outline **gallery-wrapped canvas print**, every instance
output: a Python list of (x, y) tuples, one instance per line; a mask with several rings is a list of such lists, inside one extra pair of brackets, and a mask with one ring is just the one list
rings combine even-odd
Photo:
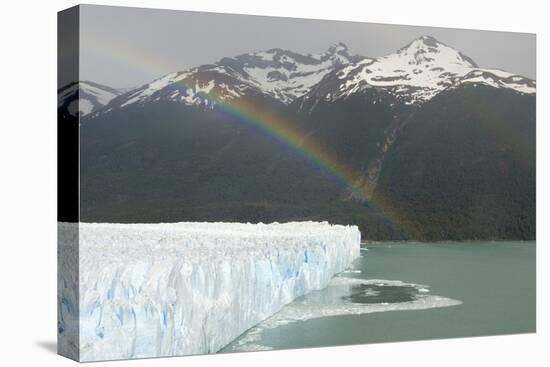
[(531, 34), (85, 5), (58, 13), (58, 354), (80, 361), (92, 361), (297, 348), (535, 332), (535, 134), (536, 128), (535, 35)]

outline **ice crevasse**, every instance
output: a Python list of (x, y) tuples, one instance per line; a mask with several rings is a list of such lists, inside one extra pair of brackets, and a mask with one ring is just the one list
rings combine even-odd
[[(134, 224), (107, 224), (79, 223), (77, 232), (73, 224), (60, 223), (59, 227), (60, 273), (58, 292), (59, 348), (77, 359), (84, 361), (212, 353), (219, 350), (245, 331), (278, 311), (286, 304), (308, 292), (324, 288), (335, 274), (344, 270), (360, 253), (360, 232), (356, 226), (331, 225), (325, 222), (294, 222), (281, 224), (198, 223)], [(78, 276), (69, 270), (78, 260)]]

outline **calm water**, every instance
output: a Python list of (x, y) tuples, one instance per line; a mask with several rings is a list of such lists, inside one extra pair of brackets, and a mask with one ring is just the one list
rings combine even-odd
[(356, 260), (350, 270), (337, 276), (326, 289), (301, 297), (277, 314), (251, 329), (225, 348), (221, 352), (308, 347), (488, 335), (535, 332), (535, 242), (477, 242), (409, 243), (382, 243), (368, 246), (368, 250), (362, 249), (362, 257)]

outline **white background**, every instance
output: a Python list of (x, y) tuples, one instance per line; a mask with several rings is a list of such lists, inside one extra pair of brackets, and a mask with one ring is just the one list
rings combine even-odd
[[(56, 12), (78, 3), (60, 0), (30, 1), (5, 0), (1, 3), (0, 88), (2, 112), (0, 116), (0, 245), (0, 366), (29, 366), (70, 365), (76, 363), (55, 355), (56, 323)], [(359, 1), (345, 0), (319, 1), (277, 0), (270, 1), (250, 0), (113, 1), (90, 1), (97, 4), (137, 6), (176, 9), (389, 23), (514, 31), (537, 33), (537, 106), (537, 169), (538, 175), (537, 192), (537, 241), (538, 297), (537, 334), (399, 343), (313, 349), (96, 363), (95, 366), (259, 366), (292, 366), (299, 363), (310, 365), (351, 365), (496, 366), (523, 366), (548, 365), (549, 326), (548, 321), (548, 269), (541, 264), (549, 264), (549, 250), (548, 171), (548, 104), (547, 92), (548, 76), (543, 67), (548, 63), (549, 18), (543, 1), (442, 1), (423, 0)]]

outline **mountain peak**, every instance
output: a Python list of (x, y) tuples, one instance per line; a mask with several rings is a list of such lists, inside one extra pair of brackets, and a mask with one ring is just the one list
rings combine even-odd
[(338, 42), (330, 46), (327, 51), (322, 54), (316, 56), (322, 61), (332, 60), (333, 64), (337, 65), (341, 65), (345, 64), (358, 62), (365, 59), (365, 57), (358, 55), (354, 55), (350, 54), (347, 45), (342, 42)]
[(348, 47), (343, 42), (339, 42), (334, 44), (329, 47), (327, 52), (330, 53), (335, 53), (346, 52), (348, 51)]
[[(466, 83), (483, 84), (498, 88), (505, 88), (528, 94), (537, 92), (535, 82), (514, 74), (492, 69), (481, 69), (474, 61), (457, 50), (428, 35), (424, 35), (415, 39), (397, 51), (388, 55), (374, 59), (367, 59), (336, 70), (335, 75), (331, 75), (332, 87), (322, 89), (323, 96), (316, 95), (313, 100), (333, 100), (346, 97), (350, 95), (373, 87), (386, 89), (388, 93), (395, 95), (400, 101), (406, 104), (415, 104), (425, 102), (444, 90)], [(321, 89), (317, 88), (313, 93), (317, 93)]]
[(409, 64), (413, 65), (429, 64), (433, 66), (440, 66), (451, 63), (457, 65), (461, 65), (465, 67), (478, 67), (474, 61), (457, 50), (444, 44), (433, 37), (428, 35), (424, 35), (417, 38), (397, 51), (396, 55), (401, 58), (407, 59)]
[(442, 43), (437, 40), (437, 39), (431, 36), (427, 35), (424, 35), (417, 38), (417, 40), (430, 47), (436, 47)]
[(423, 52), (421, 53), (430, 52), (435, 52), (441, 47), (446, 47), (446, 46), (433, 37), (428, 35), (424, 35), (415, 39), (411, 42), (405, 46), (398, 50), (398, 53), (414, 53)]

